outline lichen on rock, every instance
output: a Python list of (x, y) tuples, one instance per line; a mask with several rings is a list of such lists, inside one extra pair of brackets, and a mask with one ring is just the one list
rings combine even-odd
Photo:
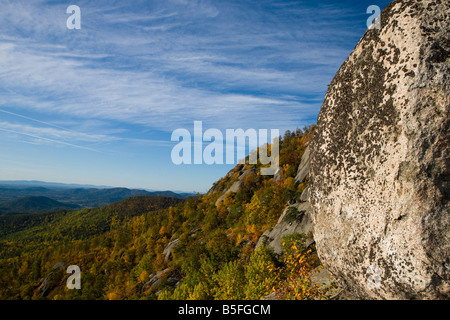
[(450, 298), (449, 191), (449, 117), (450, 67), (449, 62), (450, 42), (448, 37), (450, 5), (448, 1), (393, 1), (381, 14), (381, 29), (368, 30), (339, 70), (330, 85), (318, 118), (317, 128), (311, 143), (311, 166), (309, 191), (317, 250), (323, 264), (355, 297), (374, 299), (446, 299)]

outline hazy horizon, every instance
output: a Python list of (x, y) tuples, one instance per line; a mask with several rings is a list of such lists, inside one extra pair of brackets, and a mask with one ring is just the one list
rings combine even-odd
[(139, 188), (135, 188), (124, 186), (110, 186), (102, 185), (80, 184), (76, 184), (60, 182), (53, 181), (31, 180), (0, 180), (0, 187), (7, 186), (21, 186), (21, 184), (24, 188), (27, 184), (31, 188), (34, 186), (41, 186), (45, 188), (52, 188), (52, 184), (54, 188), (65, 188), (69, 189), (74, 188), (85, 188), (106, 189), (123, 188), (137, 190), (142, 190), (151, 192), (162, 191), (160, 192), (169, 191), (176, 193), (196, 193), (195, 191), (177, 190), (162, 190)]

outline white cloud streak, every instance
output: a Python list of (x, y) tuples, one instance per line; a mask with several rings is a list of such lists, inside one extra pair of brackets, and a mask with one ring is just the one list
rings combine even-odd
[[(290, 29), (293, 24), (285, 25), (283, 18), (273, 15), (265, 17), (259, 8), (243, 8), (239, 2), (230, 2), (227, 6), (217, 2), (199, 0), (195, 1), (173, 0), (169, 1), (154, 1), (154, 10), (147, 9), (142, 12), (128, 9), (117, 2), (105, 3), (81, 2), (83, 25), (81, 32), (68, 33), (65, 27), (64, 5), (47, 5), (43, 2), (8, 1), (1, 7), (0, 22), (0, 106), (55, 115), (61, 118), (77, 119), (81, 122), (92, 119), (114, 121), (168, 131), (191, 124), (195, 120), (202, 120), (210, 126), (219, 128), (240, 127), (260, 127), (294, 128), (304, 119), (310, 120), (317, 114), (325, 84), (347, 51), (341, 46), (312, 40), (329, 32), (328, 25), (312, 25), (313, 19), (307, 19), (308, 11), (296, 13), (305, 22), (295, 30)], [(337, 31), (337, 35), (348, 34), (348, 30)], [(315, 34), (307, 36), (312, 30)]]

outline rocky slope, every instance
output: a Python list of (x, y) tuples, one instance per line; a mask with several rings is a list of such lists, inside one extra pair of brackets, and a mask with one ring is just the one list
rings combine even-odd
[(450, 5), (449, 1), (410, 1), (394, 1), (381, 13), (381, 29), (368, 30), (333, 79), (325, 98), (311, 145), (310, 199), (314, 226), (314, 235), (319, 256), (324, 265), (354, 297), (373, 299), (450, 299), (449, 192), (449, 126), (450, 58), (449, 23)]
[[(309, 189), (306, 188), (301, 195), (294, 203), (290, 203), (285, 209), (278, 220), (276, 225), (272, 228), (264, 232), (259, 239), (255, 249), (259, 247), (263, 243), (270, 247), (277, 254), (281, 254), (282, 250), (281, 242), (283, 237), (295, 233), (309, 235), (309, 239), (306, 243), (311, 243), (313, 228), (311, 213), (311, 206), (309, 200)], [(307, 148), (304, 153), (300, 164), (297, 171), (296, 182), (301, 183), (306, 179), (309, 174), (310, 162), (310, 148)]]

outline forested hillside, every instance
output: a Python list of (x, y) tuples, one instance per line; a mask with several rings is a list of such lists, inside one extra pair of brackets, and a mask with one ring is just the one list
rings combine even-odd
[(25, 213), (42, 213), (47, 211), (51, 211), (61, 209), (81, 209), (78, 205), (68, 203), (64, 203), (42, 196), (27, 196), (20, 198), (4, 202), (0, 202), (0, 215), (11, 215)]
[[(314, 127), (285, 133), (280, 142), (280, 170), (275, 177), (259, 175), (259, 165), (238, 165), (214, 185), (207, 194), (185, 200), (162, 197), (136, 197), (105, 207), (71, 212), (61, 211), (46, 214), (0, 217), (0, 299), (260, 299), (267, 296), (284, 299), (302, 299), (325, 298), (327, 289), (311, 284), (311, 271), (320, 266), (313, 244), (305, 245), (308, 235), (294, 234), (284, 237), (283, 253), (278, 256), (263, 244), (255, 251), (255, 245), (263, 232), (274, 226), (287, 204), (299, 198), (307, 183), (297, 184), (294, 178), (303, 153), (312, 135)], [(77, 264), (81, 270), (81, 290), (66, 289), (66, 267)], [(226, 192), (238, 179), (240, 184), (237, 192)]]

